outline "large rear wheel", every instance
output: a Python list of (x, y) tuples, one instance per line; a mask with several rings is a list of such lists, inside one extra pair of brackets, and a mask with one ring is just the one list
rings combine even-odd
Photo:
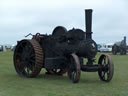
[(36, 77), (40, 72), (43, 65), (43, 51), (39, 43), (34, 39), (30, 40), (23, 40), (19, 42), (18, 43), (14, 52), (14, 66), (16, 70), (17, 73), (22, 76), (27, 77)]

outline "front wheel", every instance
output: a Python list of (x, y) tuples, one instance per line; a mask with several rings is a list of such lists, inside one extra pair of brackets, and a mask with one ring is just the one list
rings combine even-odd
[(80, 79), (80, 62), (78, 56), (76, 54), (72, 53), (70, 58), (70, 62), (68, 70), (68, 76), (70, 80), (72, 80), (73, 83), (78, 83)]
[(98, 74), (101, 80), (107, 82), (111, 81), (112, 78), (114, 73), (114, 67), (111, 56), (107, 55), (108, 54), (104, 54), (100, 56), (98, 63), (101, 67), (101, 69), (99, 69)]

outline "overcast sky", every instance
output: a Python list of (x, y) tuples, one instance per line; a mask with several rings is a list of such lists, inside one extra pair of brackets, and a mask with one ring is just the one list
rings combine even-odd
[[(85, 31), (85, 16), (84, 9), (93, 9), (93, 18), (92, 23), (93, 39), (98, 43), (109, 43), (122, 40), (124, 36), (128, 36), (128, 1), (126, 0), (0, 0), (0, 44), (16, 44), (16, 41), (19, 40), (26, 38), (24, 36), (28, 34), (29, 33), (36, 34), (34, 33), (39, 32), (42, 34), (51, 34), (54, 28), (59, 25), (64, 26), (68, 30), (73, 28), (79, 28)], [(127, 42), (128, 44), (128, 40), (127, 38)]]

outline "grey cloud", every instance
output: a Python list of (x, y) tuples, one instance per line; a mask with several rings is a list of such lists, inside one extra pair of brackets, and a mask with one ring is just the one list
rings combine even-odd
[[(0, 34), (1, 32), (0, 39), (0, 44), (3, 43), (16, 43), (16, 41), (24, 38), (24, 35), (26, 35), (31, 32), (33, 35), (37, 32), (41, 32), (43, 34), (47, 33), (50, 34), (55, 27), (59, 25), (61, 25), (67, 28), (68, 30), (74, 27), (79, 28), (85, 30), (85, 16), (84, 9), (88, 8), (92, 8), (94, 9), (93, 16), (93, 23), (92, 21), (93, 29), (93, 39), (100, 43), (101, 42), (105, 43), (112, 42), (122, 39), (125, 34), (128, 37), (127, 27), (128, 23), (127, 16), (128, 18), (127, 7), (125, 4), (126, 1), (122, 0), (113, 0), (113, 2), (110, 0), (101, 0), (97, 4), (97, 1), (93, 0), (93, 2), (90, 1), (92, 0), (82, 1), (84, 0), (77, 2), (71, 0), (69, 3), (66, 1), (62, 1), (61, 5), (56, 5), (60, 3), (53, 3), (57, 6), (52, 5), (51, 3), (48, 7), (48, 5), (43, 5), (36, 3), (34, 7), (33, 4), (34, 6), (34, 1), (32, 1), (33, 3), (29, 5), (28, 3), (23, 6), (22, 5), (12, 7), (12, 6), (6, 8), (5, 6), (3, 9), (0, 8), (0, 19)], [(21, 1), (23, 3), (27, 1)], [(57, 1), (59, 0), (54, 0)]]

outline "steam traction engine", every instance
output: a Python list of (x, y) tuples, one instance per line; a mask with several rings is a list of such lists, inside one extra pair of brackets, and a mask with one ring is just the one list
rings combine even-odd
[(127, 53), (127, 46), (126, 41), (126, 37), (125, 35), (123, 40), (119, 42), (115, 42), (113, 46), (112, 47), (112, 52), (115, 56), (117, 53), (120, 53), (120, 55), (126, 55)]
[[(16, 70), (17, 73), (22, 76), (31, 78), (32, 77), (36, 77), (40, 72), (42, 68), (44, 68), (48, 71), (45, 73), (51, 74), (63, 75), (66, 71), (68, 74), (69, 79), (74, 83), (78, 83), (80, 79), (80, 75), (81, 71), (90, 72), (94, 72), (98, 71), (98, 74), (101, 80), (104, 81), (108, 82), (112, 79), (113, 75), (114, 66), (112, 60), (110, 56), (106, 54), (101, 55), (99, 59), (98, 64), (94, 64), (95, 62), (95, 57), (97, 53), (97, 45), (95, 41), (92, 38), (91, 24), (92, 18), (92, 11), (93, 10), (89, 9), (84, 11), (86, 11), (86, 32), (80, 29), (72, 29), (67, 31), (65, 27), (59, 26), (54, 29), (51, 35), (47, 35), (38, 33), (31, 38), (30, 40), (26, 39), (19, 41), (14, 52), (14, 66)], [(85, 59), (86, 57), (87, 61), (87, 63), (83, 62), (84, 57)]]

